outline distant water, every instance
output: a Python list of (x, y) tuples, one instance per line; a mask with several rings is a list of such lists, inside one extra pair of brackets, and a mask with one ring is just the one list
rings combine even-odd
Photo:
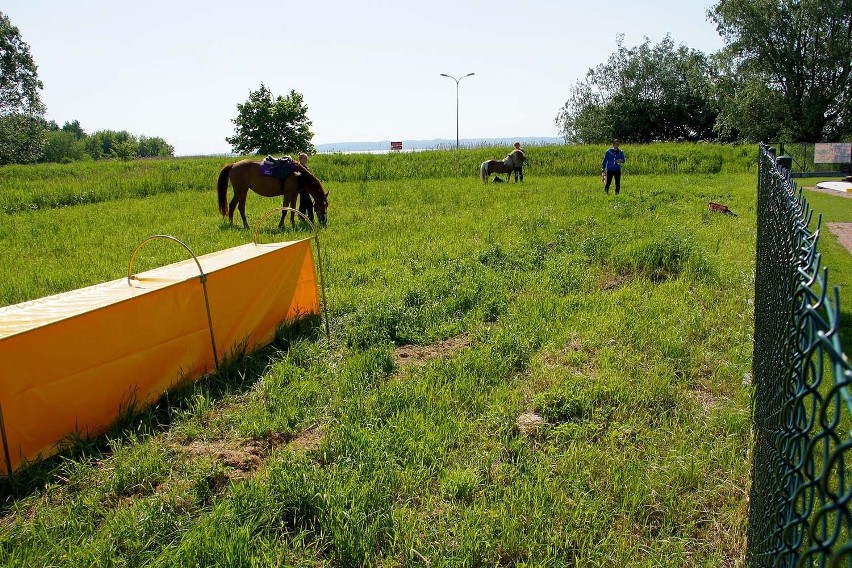
[[(564, 144), (564, 139), (560, 137), (519, 137), (515, 138), (459, 139), (459, 148), (474, 148), (500, 146), (511, 147), (514, 142), (519, 141), (525, 146), (560, 145)], [(382, 154), (391, 152), (391, 140), (383, 141), (361, 142), (347, 142), (320, 144), (315, 144), (316, 152), (321, 153), (359, 153)], [(403, 152), (431, 150), (450, 150), (456, 148), (456, 140), (433, 139), (431, 140), (402, 140)]]
[(326, 149), (317, 147), (317, 153), (320, 154), (339, 153), (356, 154), (385, 154), (395, 152), (409, 153), (433, 150), (437, 148), (404, 148), (401, 150), (391, 150), (390, 148), (382, 149), (359, 149), (349, 150), (340, 148)]

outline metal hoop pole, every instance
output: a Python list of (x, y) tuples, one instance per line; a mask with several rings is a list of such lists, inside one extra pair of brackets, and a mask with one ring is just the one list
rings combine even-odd
[(323, 275), (322, 260), (320, 244), (316, 227), (305, 214), (290, 207), (277, 207), (269, 210), (261, 216), (261, 218), (254, 224), (253, 237), (254, 245), (258, 244), (257, 236), (259, 228), (262, 224), (272, 213), (280, 211), (286, 213), (288, 211), (299, 215), (310, 227), (317, 247), (317, 260), (322, 300), (322, 308), (327, 339), (330, 335), (330, 332), (325, 284), (325, 280)]
[(187, 250), (192, 257), (196, 264), (200, 273), (199, 279), (202, 285), (208, 322), (208, 325), (216, 370), (219, 371), (219, 363), (214, 334), (208, 294), (206, 285), (207, 279), (207, 275), (203, 270), (197, 257), (193, 251), (183, 242), (175, 237), (168, 235), (159, 234), (153, 235), (145, 239), (136, 246), (131, 255), (128, 267), (128, 285), (131, 285), (131, 280), (137, 279), (132, 270), (134, 261), (137, 254), (141, 247), (152, 240), (161, 239), (170, 240), (179, 244)]
[(0, 434), (2, 434), (2, 439), (4, 455), (7, 467), (7, 474), (10, 478), (13, 475), (12, 468), (8, 446), (6, 431), (5, 427), (5, 423), (2, 411), (2, 407), (0, 407)]

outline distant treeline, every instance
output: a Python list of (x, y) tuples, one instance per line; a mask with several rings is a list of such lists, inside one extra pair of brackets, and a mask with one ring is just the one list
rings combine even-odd
[[(87, 161), (65, 164), (10, 165), (0, 168), (0, 205), (6, 213), (13, 213), (27, 209), (51, 208), (182, 191), (214, 191), (220, 168), (241, 158), (217, 156), (135, 161)], [(380, 154), (322, 154), (311, 156), (308, 166), (330, 192), (334, 192), (334, 183), (382, 181), (427, 178), (461, 178), (479, 184), (479, 166), (487, 159), (502, 159), (512, 147), (501, 147)], [(757, 147), (752, 145), (728, 145), (704, 143), (657, 143), (622, 147), (626, 154), (625, 175), (647, 175), (744, 173), (756, 171)], [(598, 176), (606, 145), (566, 145), (525, 148), (528, 158), (526, 181), (531, 184), (538, 176)], [(99, 139), (97, 133), (88, 138)]]
[(126, 131), (101, 130), (87, 135), (76, 119), (64, 124), (61, 128), (53, 121), (48, 122), (45, 137), (45, 142), (39, 162), (69, 163), (78, 161), (111, 159), (130, 160), (137, 158), (156, 157), (170, 157), (174, 155), (174, 148), (163, 139), (159, 137), (136, 136)]

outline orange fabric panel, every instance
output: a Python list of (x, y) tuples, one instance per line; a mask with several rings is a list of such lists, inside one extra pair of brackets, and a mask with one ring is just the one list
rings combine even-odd
[[(141, 405), (151, 404), (178, 381), (196, 378), (215, 369), (203, 288), (194, 259), (139, 274), (130, 284), (123, 279), (0, 309), (0, 400), (12, 471), (27, 461), (54, 454), (57, 444), (74, 432), (87, 436), (103, 433), (131, 400)], [(319, 312), (316, 275), (309, 239), (298, 242), (246, 245), (198, 257), (207, 278), (207, 291), (219, 361), (244, 341), (249, 351), (270, 342), (280, 321), (302, 314)], [(5, 456), (0, 456), (0, 473), (9, 474)]]

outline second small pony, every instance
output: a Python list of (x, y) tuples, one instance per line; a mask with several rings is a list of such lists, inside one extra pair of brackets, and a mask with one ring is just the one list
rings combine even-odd
[[(486, 184), (491, 174), (499, 174), (503, 173), (510, 174), (517, 169), (522, 168), (526, 160), (524, 152), (519, 149), (515, 149), (503, 160), (488, 160), (482, 163), (480, 170), (480, 174), (481, 180)], [(516, 182), (519, 180), (516, 175)]]

